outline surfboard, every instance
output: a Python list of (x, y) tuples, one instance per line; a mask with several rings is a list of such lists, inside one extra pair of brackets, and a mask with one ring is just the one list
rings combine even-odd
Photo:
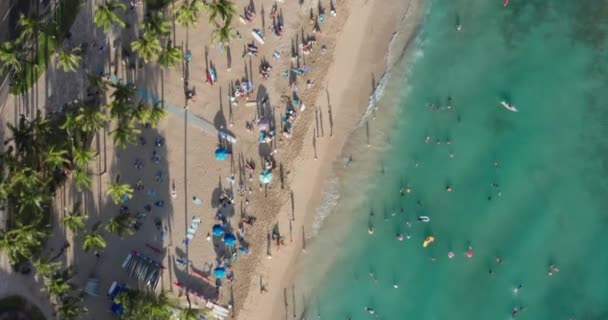
[(247, 24), (247, 20), (241, 15), (239, 17), (239, 21), (243, 24)]
[(501, 103), (503, 107), (504, 107), (510, 111), (514, 112), (518, 112), (518, 111), (515, 106), (511, 105), (510, 106), (507, 102), (503, 101)]
[(254, 29), (252, 32), (252, 34), (253, 38), (261, 44), (263, 45), (265, 43), (263, 38), (260, 35), (258, 31)]

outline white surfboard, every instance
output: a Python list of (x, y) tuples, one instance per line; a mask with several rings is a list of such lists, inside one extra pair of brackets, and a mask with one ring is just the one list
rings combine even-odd
[(510, 111), (514, 112), (518, 112), (517, 108), (513, 105), (509, 105), (506, 101), (502, 101), (501, 103), (503, 107), (504, 107)]
[(254, 30), (253, 32), (252, 30), (252, 34), (253, 38), (261, 44), (263, 45), (265, 43), (263, 38)]

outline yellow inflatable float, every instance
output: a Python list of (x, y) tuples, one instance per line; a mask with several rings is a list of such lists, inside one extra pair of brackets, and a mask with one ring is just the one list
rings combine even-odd
[(435, 241), (435, 238), (433, 236), (429, 236), (424, 240), (423, 244), (423, 248), (424, 246), (425, 248), (430, 244)]

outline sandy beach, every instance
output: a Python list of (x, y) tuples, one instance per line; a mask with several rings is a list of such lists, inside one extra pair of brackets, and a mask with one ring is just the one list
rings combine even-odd
[[(314, 33), (308, 19), (311, 11), (318, 15), (318, 3), (312, 1), (276, 3), (284, 18), (286, 31), (280, 39), (268, 33), (256, 56), (241, 55), (246, 43), (252, 43), (251, 28), (268, 29), (270, 12), (275, 1), (255, 1), (256, 17), (252, 23), (233, 22), (243, 39), (234, 39), (229, 49), (210, 45), (211, 33), (203, 13), (198, 25), (187, 30), (178, 26), (173, 29), (173, 42), (191, 53), (192, 61), (183, 68), (164, 70), (155, 65), (140, 65), (133, 57), (124, 56), (121, 49), (138, 36), (134, 27), (112, 31), (107, 38), (91, 21), (93, 6), (88, 1), (73, 27), (73, 35), (65, 46), (92, 41), (109, 44), (105, 49), (87, 51), (83, 68), (111, 73), (142, 88), (140, 98), (158, 97), (167, 103), (170, 115), (156, 128), (146, 129), (141, 137), (148, 143), (122, 149), (114, 147), (108, 128), (96, 136), (93, 146), (99, 155), (91, 166), (93, 189), (81, 193), (69, 184), (58, 192), (53, 236), (45, 246), (45, 254), (53, 255), (67, 243), (72, 244), (60, 259), (67, 265), (77, 265), (78, 273), (74, 281), (82, 286), (90, 276), (99, 278), (103, 292), (114, 281), (130, 283), (128, 275), (119, 268), (127, 253), (134, 250), (161, 261), (165, 269), (159, 289), (170, 292), (185, 305), (184, 292), (195, 293), (232, 309), (237, 319), (276, 319), (284, 314), (284, 289), (293, 285), (294, 271), (310, 233), (310, 226), (320, 202), (322, 187), (351, 132), (368, 106), (371, 94), (386, 72), (403, 51), (407, 43), (392, 42), (393, 38), (410, 39), (421, 16), (421, 1), (339, 0), (335, 2), (337, 16), (329, 15), (329, 2), (324, 1), (326, 13), (319, 32)], [(107, 186), (118, 174), (125, 183), (143, 182), (145, 189), (124, 205), (137, 211), (162, 199), (163, 206), (154, 208), (139, 231), (124, 239), (107, 233), (108, 249), (99, 257), (81, 250), (81, 235), (75, 237), (58, 222), (65, 209), (80, 201), (89, 215), (87, 228), (99, 221), (105, 221), (120, 209), (106, 195)], [(15, 123), (18, 114), (34, 115), (37, 110), (60, 111), (65, 103), (85, 97), (86, 73), (66, 73), (51, 66), (27, 96), (10, 98), (2, 114), (3, 122)], [(206, 240), (220, 208), (219, 197), (224, 192), (233, 195), (234, 201), (224, 214), (236, 234), (242, 217), (252, 216), (257, 219), (254, 225), (238, 232), (251, 253), (240, 257), (230, 266), (235, 278), (232, 282), (224, 280), (218, 296), (214, 281), (203, 280), (192, 272), (209, 275), (225, 251), (223, 243), (217, 239)], [(296, 65), (307, 65), (311, 69), (297, 79), (297, 93), (306, 110), (299, 110), (291, 137), (282, 136), (280, 122), (294, 89), (280, 73)], [(251, 106), (244, 101), (233, 105), (227, 96), (235, 80), (250, 79), (256, 87)], [(232, 156), (225, 161), (214, 160), (214, 151), (223, 143), (197, 117), (203, 119), (217, 129), (235, 136), (238, 142), (231, 146)], [(257, 130), (249, 131), (246, 122), (256, 123), (263, 118), (276, 124), (278, 133), (272, 142), (259, 145)], [(109, 308), (107, 298), (87, 297), (86, 304), (91, 319), (105, 319)], [(289, 60), (292, 43), (298, 44), (307, 34), (317, 38), (312, 53)], [(274, 163), (274, 181), (263, 187), (257, 180), (265, 159)], [(190, 223), (195, 216), (202, 219), (200, 230), (186, 246), (183, 241)], [(274, 66), (270, 77), (264, 81), (256, 72), (263, 57)], [(142, 7), (137, 7), (124, 14), (130, 26), (138, 25), (143, 15)], [(203, 79), (209, 66), (215, 67), (218, 81), (211, 86)], [(184, 80), (196, 90), (196, 100), (186, 102), (184, 95)], [(269, 238), (274, 229), (281, 234), (285, 244), (279, 248)], [(237, 12), (243, 12), (250, 0), (238, 0)], [(245, 170), (245, 161), (256, 162), (256, 172)], [(133, 163), (141, 158), (147, 164), (141, 169), (134, 169)], [(156, 138), (164, 140), (163, 146), (156, 149), (152, 146)], [(204, 300), (192, 299), (195, 306), (203, 307)], [(177, 258), (187, 261), (186, 266), (175, 263)], [(280, 52), (281, 59), (272, 59), (274, 51)], [(190, 290), (174, 287), (177, 281)], [(155, 226), (154, 219), (162, 220), (162, 227)], [(203, 204), (193, 203), (193, 197), (200, 198)], [(160, 253), (150, 250), (150, 246), (160, 248)], [(151, 156), (159, 156), (158, 161), (149, 161)], [(174, 187), (176, 198), (170, 197)]]

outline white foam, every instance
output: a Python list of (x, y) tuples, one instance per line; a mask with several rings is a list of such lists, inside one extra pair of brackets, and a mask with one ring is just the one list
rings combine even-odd
[(317, 209), (312, 225), (312, 232), (308, 236), (309, 239), (317, 235), (321, 228), (325, 219), (330, 215), (336, 206), (338, 202), (340, 197), (339, 188), (339, 180), (336, 176), (332, 178), (327, 180), (323, 188), (321, 203)]

